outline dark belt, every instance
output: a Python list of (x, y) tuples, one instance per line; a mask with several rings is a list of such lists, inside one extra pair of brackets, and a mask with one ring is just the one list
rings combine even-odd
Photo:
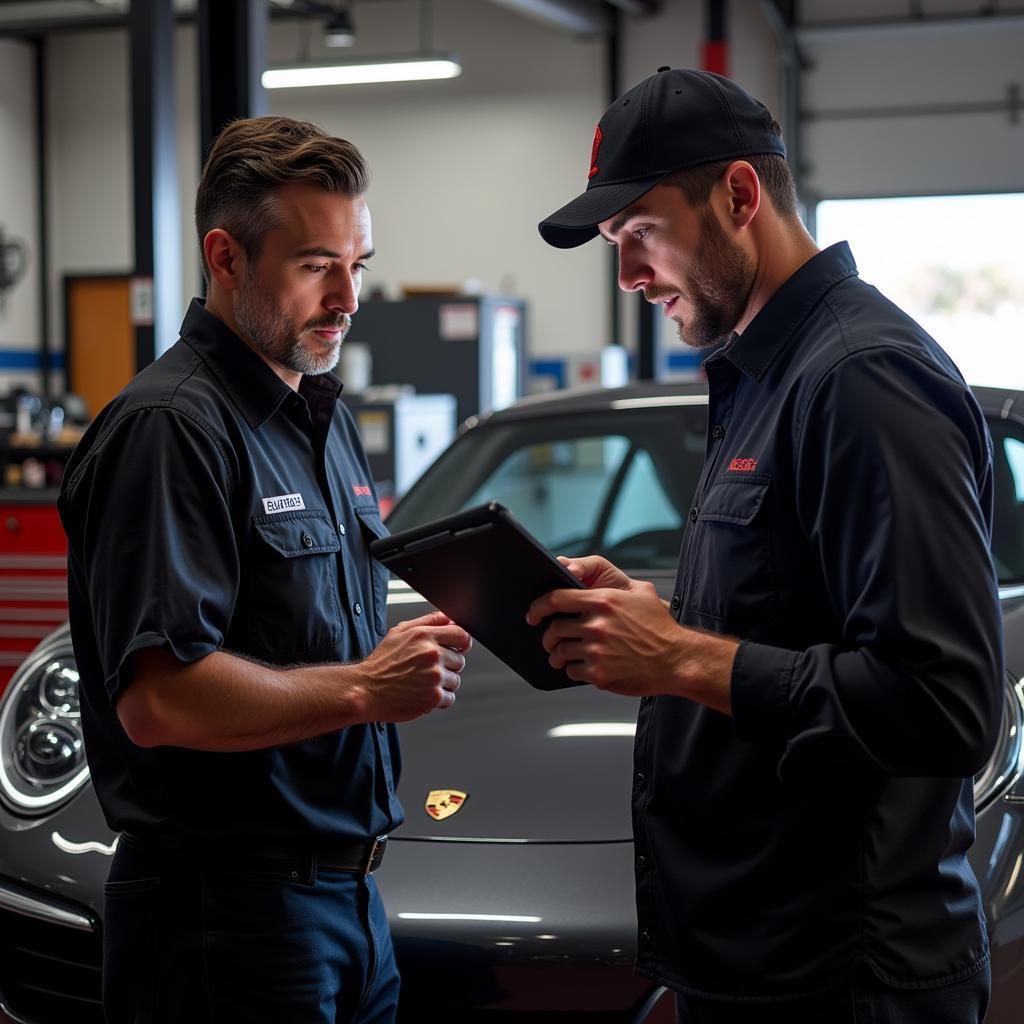
[(147, 839), (124, 831), (121, 838), (129, 844), (149, 850), (156, 850), (180, 859), (206, 864), (240, 864), (251, 861), (309, 861), (314, 868), (352, 872), (365, 876), (380, 868), (388, 839), (386, 834), (369, 841), (336, 840), (323, 840), (306, 844), (288, 842), (283, 840), (237, 840), (233, 842), (167, 839)]

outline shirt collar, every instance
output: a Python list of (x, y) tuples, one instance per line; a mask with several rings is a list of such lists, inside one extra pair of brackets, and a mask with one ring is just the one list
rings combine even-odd
[(706, 362), (724, 357), (753, 379), (761, 380), (778, 356), (787, 346), (802, 324), (828, 291), (842, 280), (857, 275), (858, 271), (848, 244), (844, 240), (816, 254), (804, 264), (776, 291), (743, 332), (713, 354)]
[[(224, 390), (243, 415), (251, 428), (256, 429), (269, 419), (292, 393), (292, 389), (272, 370), (270, 366), (221, 320), (206, 310), (203, 300), (195, 298), (190, 305), (181, 327), (181, 337), (200, 357), (211, 370)], [(313, 377), (305, 376), (300, 380), (300, 394), (309, 399), (315, 394), (327, 394), (336, 399), (342, 388), (340, 380), (331, 372)]]

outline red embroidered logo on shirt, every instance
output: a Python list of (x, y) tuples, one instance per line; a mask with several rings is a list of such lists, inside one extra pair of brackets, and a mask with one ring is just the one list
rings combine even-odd
[(357, 496), (371, 496), (372, 493), (369, 487), (364, 485), (353, 485), (352, 489), (354, 494)]
[(751, 472), (755, 471), (758, 463), (758, 458), (733, 458), (728, 467), (728, 472)]

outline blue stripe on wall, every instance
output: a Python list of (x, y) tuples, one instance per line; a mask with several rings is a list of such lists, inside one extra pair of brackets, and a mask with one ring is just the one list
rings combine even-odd
[(529, 365), (529, 372), (531, 376), (549, 376), (555, 379), (557, 388), (564, 388), (566, 384), (566, 363), (564, 359), (550, 359), (546, 360), (530, 360)]
[[(41, 358), (39, 352), (29, 350), (9, 349), (0, 349), (0, 370), (41, 370)], [(50, 370), (63, 370), (65, 363), (64, 352), (51, 352), (49, 356)]]
[(706, 353), (696, 352), (684, 352), (669, 352), (667, 358), (667, 366), (669, 370), (697, 369)]

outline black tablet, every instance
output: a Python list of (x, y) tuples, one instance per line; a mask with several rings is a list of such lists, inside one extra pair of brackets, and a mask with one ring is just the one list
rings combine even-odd
[(490, 502), (372, 542), (371, 554), (440, 610), (465, 629), (536, 689), (552, 690), (580, 684), (550, 665), (541, 641), (544, 625), (532, 627), (524, 619), (532, 601), (556, 588), (582, 588), (582, 584), (557, 561), (500, 503)]

